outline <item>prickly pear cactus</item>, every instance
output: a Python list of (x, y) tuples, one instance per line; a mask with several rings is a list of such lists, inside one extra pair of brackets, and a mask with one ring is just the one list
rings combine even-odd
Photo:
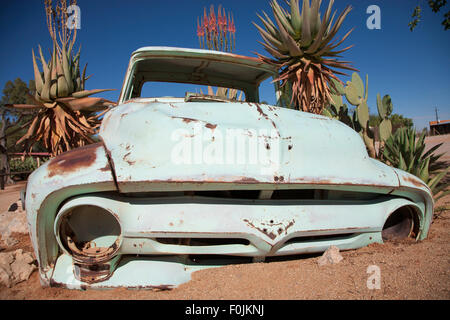
[[(378, 115), (381, 120), (378, 130), (379, 141), (375, 141), (375, 135), (372, 128), (369, 125), (369, 107), (367, 103), (368, 97), (368, 77), (366, 74), (365, 85), (359, 75), (355, 71), (352, 75), (351, 81), (347, 81), (345, 86), (335, 80), (334, 84), (336, 89), (331, 92), (331, 102), (329, 106), (325, 108), (323, 114), (329, 117), (337, 119), (347, 124), (360, 134), (366, 146), (371, 157), (381, 159), (385, 142), (392, 134), (392, 125), (389, 119), (393, 109), (393, 105), (390, 96), (386, 94), (382, 100), (379, 94), (377, 96), (377, 105)], [(356, 107), (352, 115), (349, 115), (347, 105), (343, 103), (343, 95), (351, 105)], [(378, 144), (378, 152), (375, 145)]]
[(392, 114), (393, 107), (391, 99), (389, 95), (385, 95), (382, 100), (379, 94), (377, 94), (377, 107), (379, 116), (382, 120), (379, 126), (379, 132), (380, 140), (384, 142), (392, 135), (392, 126), (391, 121), (387, 118)]

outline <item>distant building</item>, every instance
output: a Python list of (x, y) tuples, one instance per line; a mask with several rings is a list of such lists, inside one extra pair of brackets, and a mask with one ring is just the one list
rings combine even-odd
[(442, 120), (438, 121), (431, 121), (429, 122), (430, 130), (430, 135), (435, 135), (450, 134), (450, 120)]

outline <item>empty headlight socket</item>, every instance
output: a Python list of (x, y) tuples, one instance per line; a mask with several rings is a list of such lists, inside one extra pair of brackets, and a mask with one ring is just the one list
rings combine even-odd
[(122, 241), (121, 234), (121, 227), (118, 218), (111, 212), (103, 208), (92, 205), (81, 205), (79, 206), (70, 207), (59, 212), (55, 221), (55, 234), (59, 245), (65, 253), (72, 256), (74, 269), (75, 278), (83, 282), (90, 283), (105, 281), (111, 276), (120, 259), (118, 252)]

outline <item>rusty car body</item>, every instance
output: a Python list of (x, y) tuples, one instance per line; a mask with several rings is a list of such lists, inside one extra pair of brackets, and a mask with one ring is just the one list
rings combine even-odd
[[(430, 190), (420, 179), (370, 158), (361, 137), (344, 123), (325, 117), (284, 108), (278, 98), (276, 106), (259, 103), (259, 87), (262, 81), (276, 77), (276, 69), (256, 59), (222, 52), (164, 47), (144, 47), (132, 53), (118, 104), (105, 114), (99, 133), (101, 142), (70, 151), (52, 159), (34, 172), (29, 179), (26, 192), (26, 210), (42, 285), (79, 289), (119, 287), (150, 288), (171, 288), (189, 280), (191, 272), (203, 268), (244, 261), (260, 261), (273, 257), (325, 251), (332, 244), (345, 251), (396, 238), (414, 237), (419, 241), (427, 236), (433, 210), (433, 200)], [(245, 92), (245, 101), (189, 92), (185, 97), (140, 97), (143, 83), (154, 81), (172, 82), (233, 88)]]

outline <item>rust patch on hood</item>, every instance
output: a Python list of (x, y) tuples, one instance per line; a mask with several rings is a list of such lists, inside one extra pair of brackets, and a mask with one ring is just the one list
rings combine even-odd
[[(127, 153), (126, 153), (124, 157), (123, 156), (123, 160), (129, 164), (130, 165), (134, 165), (136, 161), (135, 161), (128, 159), (129, 155), (130, 157), (131, 151)], [(127, 150), (129, 149), (128, 147)]]
[(414, 177), (402, 177), (405, 182), (408, 182), (418, 187), (427, 187), (428, 189), (428, 185), (427, 185), (419, 179), (417, 179)]
[(111, 167), (108, 162), (105, 166), (106, 167), (101, 168), (100, 171), (107, 172), (107, 171), (111, 171)]
[(208, 123), (204, 126), (207, 128), (208, 128), (212, 130), (216, 128), (217, 126), (217, 124), (214, 124)]
[(264, 113), (259, 104), (256, 104), (257, 111), (259, 112), (261, 116), (267, 119), (268, 119), (268, 115)]
[[(257, 110), (261, 117), (263, 117), (267, 120), (270, 121), (275, 130), (277, 130), (278, 136), (280, 136), (279, 132), (278, 131), (277, 127), (274, 121), (265, 113), (264, 112), (258, 103), (255, 103)], [(251, 106), (250, 102), (249, 105)]]
[(52, 177), (56, 175), (62, 175), (74, 172), (82, 168), (89, 167), (95, 162), (96, 158), (96, 152), (97, 148), (101, 147), (102, 143), (97, 143), (78, 148), (64, 153), (58, 156), (51, 160), (47, 168), (48, 172), (48, 177)]
[(198, 120), (190, 118), (182, 117), (171, 116), (173, 117), (171, 118), (178, 119), (182, 119), (183, 122), (188, 123), (193, 122), (197, 122)]

